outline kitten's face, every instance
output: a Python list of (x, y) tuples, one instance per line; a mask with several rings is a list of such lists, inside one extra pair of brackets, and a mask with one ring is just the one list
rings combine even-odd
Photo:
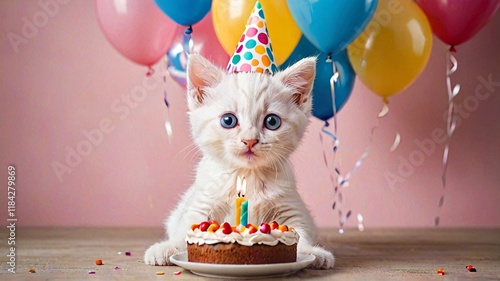
[(226, 74), (212, 65), (200, 56), (192, 54), (188, 68), (188, 101), (190, 112), (190, 119), (194, 140), (204, 154), (208, 154), (222, 163), (237, 168), (247, 168), (272, 167), (276, 168), (288, 158), (289, 154), (295, 150), (303, 135), (308, 122), (307, 114), (311, 108), (311, 91), (315, 73), (315, 59), (305, 59), (288, 69), (273, 76), (267, 74), (251, 73)]

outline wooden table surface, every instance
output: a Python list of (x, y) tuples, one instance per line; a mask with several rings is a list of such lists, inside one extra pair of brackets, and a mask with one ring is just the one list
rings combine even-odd
[[(345, 234), (341, 235), (334, 229), (321, 229), (319, 243), (334, 252), (336, 263), (334, 270), (303, 270), (293, 275), (273, 279), (299, 280), (303, 279), (314, 280), (500, 280), (500, 229), (368, 229), (363, 232), (347, 229)], [(141, 259), (146, 248), (163, 237), (163, 230), (158, 228), (25, 228), (21, 227), (16, 230), (16, 274), (7, 275), (7, 242), (8, 234), (5, 230), (1, 232), (1, 255), (0, 280), (204, 280), (209, 278), (197, 276), (179, 267), (156, 267), (145, 265)], [(474, 273), (468, 272), (464, 266), (471, 264), (478, 270)], [(444, 277), (437, 274), (439, 267), (446, 271)], [(104, 264), (100, 266), (95, 265), (96, 259), (102, 259)], [(27, 273), (30, 268), (36, 269), (36, 273)], [(166, 272), (163, 276), (156, 275), (157, 271)], [(130, 251), (132, 256), (126, 256), (124, 251)], [(95, 270), (95, 275), (88, 274), (89, 270)], [(174, 276), (174, 271), (181, 271), (180, 275)], [(114, 270), (117, 265), (120, 269)]]

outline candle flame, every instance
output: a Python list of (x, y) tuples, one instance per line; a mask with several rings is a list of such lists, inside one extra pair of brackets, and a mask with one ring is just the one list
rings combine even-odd
[(245, 178), (243, 178), (242, 188), (241, 193), (242, 197), (244, 197), (246, 193), (246, 190), (247, 182)]
[(245, 196), (247, 183), (245, 177), (241, 178), (239, 175), (237, 178), (237, 191), (238, 197), (243, 197)]

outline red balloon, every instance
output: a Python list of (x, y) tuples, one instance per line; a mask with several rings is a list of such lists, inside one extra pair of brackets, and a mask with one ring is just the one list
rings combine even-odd
[(124, 56), (137, 63), (147, 66), (151, 66), (162, 58), (166, 53), (173, 41), (177, 25), (159, 10), (152, 1), (122, 0), (118, 1), (106, 0), (95, 0), (97, 18), (101, 28), (109, 42)]
[(417, 0), (418, 5), (423, 9), (429, 20), (433, 31), (442, 41), (452, 46), (458, 45), (468, 40), (476, 34), (494, 15), (500, 5), (500, 0)]

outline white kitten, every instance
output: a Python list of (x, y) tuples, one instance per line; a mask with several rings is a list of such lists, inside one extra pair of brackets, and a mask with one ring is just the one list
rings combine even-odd
[(188, 106), (193, 139), (203, 154), (197, 169), (195, 182), (182, 197), (177, 207), (166, 221), (167, 240), (153, 245), (145, 252), (144, 262), (151, 265), (170, 265), (169, 257), (174, 254), (186, 250), (185, 235), (191, 224), (207, 220), (207, 217), (222, 222), (234, 222), (236, 190), (235, 185), (237, 175), (245, 176), (248, 183), (245, 197), (249, 202), (249, 222), (257, 224), (274, 221), (293, 226), (300, 235), (298, 252), (302, 254), (312, 254), (317, 257), (312, 267), (325, 269), (334, 267), (334, 256), (328, 251), (315, 245), (316, 229), (312, 218), (296, 189), (295, 179), (288, 158), (298, 145), (308, 123), (307, 115), (311, 109), (311, 94), (315, 73), (315, 58), (303, 59), (287, 69), (274, 75), (254, 73), (239, 73), (227, 74), (200, 56), (192, 54), (188, 64)]

